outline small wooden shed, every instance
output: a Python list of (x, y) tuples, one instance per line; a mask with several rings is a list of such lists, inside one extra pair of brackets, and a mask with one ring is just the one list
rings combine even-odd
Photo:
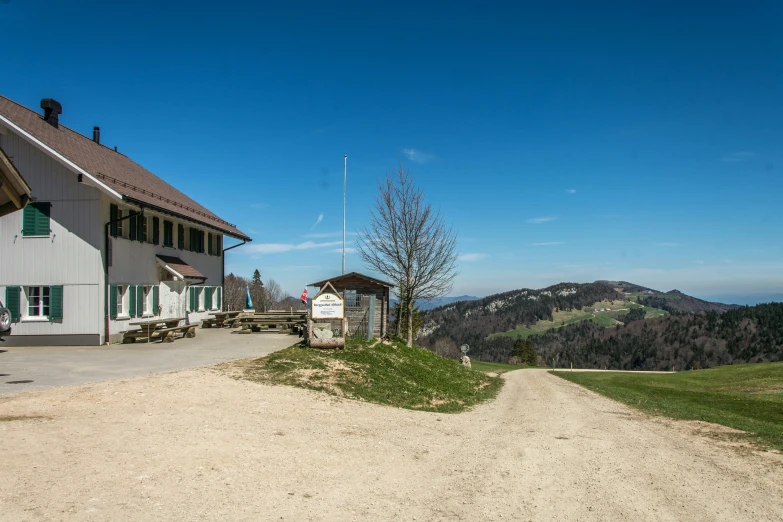
[(389, 307), (391, 290), (395, 286), (388, 282), (356, 272), (351, 272), (307, 285), (321, 289), (328, 280), (343, 297), (345, 301), (345, 312), (349, 322), (349, 329), (354, 329), (354, 325), (361, 321), (361, 317), (366, 317), (368, 299), (371, 295), (375, 297), (373, 329), (373, 336), (379, 338), (387, 336), (390, 311)]

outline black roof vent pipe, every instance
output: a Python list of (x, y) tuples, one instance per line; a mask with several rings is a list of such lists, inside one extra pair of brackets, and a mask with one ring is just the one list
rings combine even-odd
[(100, 144), (100, 129), (98, 126), (94, 126), (93, 133), (93, 140), (95, 143)]
[(62, 114), (62, 107), (60, 103), (53, 99), (49, 98), (41, 99), (41, 108), (44, 109), (44, 120), (55, 128), (58, 128), (59, 124), (59, 114)]

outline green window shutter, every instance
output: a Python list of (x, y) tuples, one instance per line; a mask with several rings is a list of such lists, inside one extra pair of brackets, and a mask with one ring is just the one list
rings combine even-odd
[(63, 285), (56, 285), (54, 286), (50, 286), (50, 320), (63, 320)]
[(213, 288), (205, 288), (205, 309), (207, 310), (211, 310), (212, 308), (212, 296)]
[(208, 248), (208, 255), (213, 255), (213, 237), (212, 233), (209, 233), (208, 236), (207, 246)]
[(129, 284), (128, 289), (128, 294), (129, 298), (128, 301), (129, 307), (128, 313), (129, 317), (136, 317), (136, 296), (135, 298), (136, 291), (136, 287)]
[(8, 309), (10, 313), (12, 322), (18, 322), (20, 319), (20, 294), (21, 288), (17, 286), (8, 286), (5, 290), (5, 305)]
[(200, 231), (200, 239), (199, 244), (200, 248), (199, 252), (201, 253), (205, 253), (205, 242), (206, 234), (204, 231)]
[(23, 210), (23, 223), (22, 236), (48, 236), (50, 233), (50, 204), (45, 202), (35, 202), (27, 205)]
[(109, 299), (110, 319), (116, 319), (117, 315), (117, 298), (118, 290), (117, 285), (110, 285)]
[(147, 240), (146, 233), (144, 229), (144, 225), (147, 217), (141, 216), (137, 219), (137, 238), (140, 242), (144, 242)]
[(157, 217), (153, 217), (152, 220), (152, 228), (153, 226), (152, 235), (152, 242), (155, 246), (159, 244), (159, 218)]
[(116, 238), (118, 235), (118, 223), (114, 222), (118, 219), (118, 209), (117, 205), (111, 204), (110, 207), (110, 221), (112, 222), (110, 226), (110, 232), (111, 236)]
[(184, 238), (184, 227), (182, 224), (178, 224), (178, 248), (181, 250), (185, 249), (184, 248), (185, 243)]
[(219, 287), (216, 290), (216, 309), (221, 310), (221, 305), (222, 289), (223, 288)]
[(129, 218), (129, 236), (128, 236), (131, 241), (136, 240), (137, 236), (137, 215), (135, 214)]
[(24, 207), (23, 212), (23, 223), (22, 236), (32, 236), (36, 234), (34, 234), (36, 223), (36, 215), (37, 211), (33, 203), (31, 203)]
[(136, 286), (136, 301), (137, 299), (136, 307), (137, 317), (141, 317), (143, 314), (143, 308), (145, 296), (144, 290), (144, 286)]
[(164, 220), (164, 233), (163, 246), (168, 247), (173, 247), (173, 223)]
[(157, 286), (153, 286), (152, 291), (152, 311), (153, 315), (159, 315), (158, 311), (159, 305), (159, 287)]
[(48, 203), (37, 203), (35, 204), (38, 208), (38, 211), (36, 229), (37, 233), (35, 235), (47, 236), (50, 235), (50, 215), (51, 205)]
[(190, 311), (196, 311), (197, 307), (195, 303), (195, 288), (190, 286), (189, 291), (189, 307)]

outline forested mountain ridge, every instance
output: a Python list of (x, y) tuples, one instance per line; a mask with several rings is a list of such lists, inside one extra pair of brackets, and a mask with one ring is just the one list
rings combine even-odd
[(676, 289), (667, 292), (663, 292), (624, 281), (610, 281), (603, 280), (595, 282), (610, 286), (623, 294), (637, 299), (637, 303), (647, 306), (664, 310), (672, 314), (693, 313), (708, 311), (724, 312), (732, 309), (739, 308), (739, 305), (718, 303), (707, 301), (690, 296)]
[[(532, 338), (536, 350), (543, 363), (551, 364), (556, 357), (561, 365), (573, 363), (574, 367), (634, 370), (684, 370), (694, 368), (706, 368), (719, 365), (783, 361), (783, 303), (771, 303), (748, 307), (740, 307), (723, 312), (709, 311), (686, 315), (674, 315), (632, 322), (627, 325), (614, 328), (603, 328), (588, 321), (566, 327)], [(504, 351), (510, 353), (511, 348), (495, 344), (490, 353), (501, 358)]]
[(552, 320), (554, 311), (561, 310), (581, 309), (600, 301), (624, 300), (624, 295), (607, 285), (600, 283), (579, 284), (575, 283), (561, 283), (541, 290), (525, 289), (516, 290), (493, 295), (473, 301), (463, 301), (425, 311), (423, 315), (423, 323), (417, 342), (424, 346), (432, 348), (440, 341), (441, 345), (457, 346), (466, 343), (478, 349), (489, 335), (514, 329), (520, 325), (530, 325), (542, 320)]

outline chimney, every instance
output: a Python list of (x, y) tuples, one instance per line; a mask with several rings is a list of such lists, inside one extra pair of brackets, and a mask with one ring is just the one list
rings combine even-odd
[(93, 140), (95, 143), (100, 144), (100, 129), (98, 126), (94, 126), (93, 133)]
[(58, 117), (62, 112), (62, 107), (60, 103), (53, 99), (49, 98), (41, 99), (41, 108), (44, 109), (44, 120), (54, 127), (54, 128), (58, 128), (59, 122)]

